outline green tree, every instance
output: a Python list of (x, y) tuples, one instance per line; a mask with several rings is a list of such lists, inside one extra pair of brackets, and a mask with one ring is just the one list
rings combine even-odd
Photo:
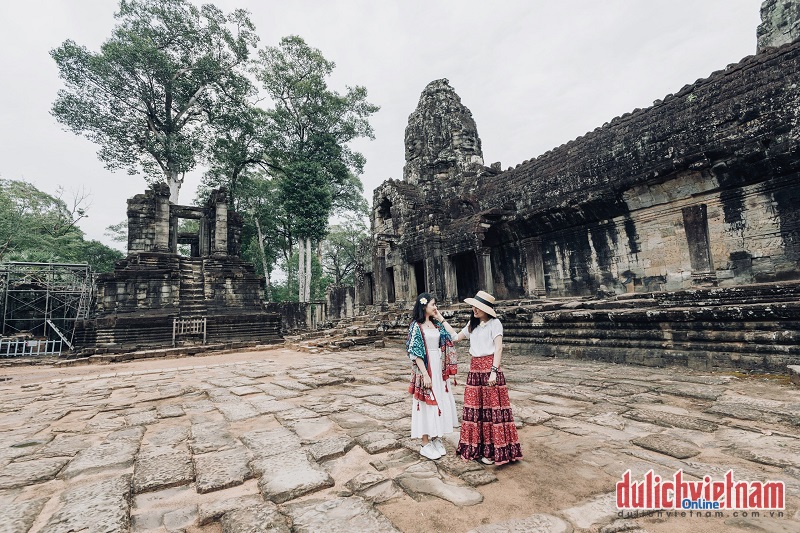
[[(318, 258), (314, 253), (311, 257), (311, 270), (312, 274), (311, 279), (309, 301), (314, 300), (324, 300), (326, 295), (326, 291), (328, 287), (332, 282), (328, 275), (326, 275)], [(297, 279), (293, 277), (287, 277), (285, 281), (275, 284), (273, 288), (274, 297), (276, 301), (298, 301), (299, 291), (299, 287)], [(293, 253), (290, 259), (287, 263), (281, 262), (287, 273), (297, 269), (299, 261), (299, 253)]]
[(131, 174), (142, 173), (148, 182), (164, 181), (170, 185), (171, 201), (176, 202), (185, 173), (194, 168), (210, 141), (209, 119), (226, 99), (247, 93), (249, 84), (243, 73), (250, 53), (258, 41), (246, 10), (236, 10), (227, 15), (209, 3), (198, 8), (187, 0), (121, 0), (116, 18), (119, 22), (97, 54), (69, 39), (51, 52), (66, 86), (60, 91), (51, 111), (55, 118), (75, 133), (83, 135), (99, 145), (98, 157), (110, 170), (125, 169)]
[(338, 224), (331, 226), (322, 246), (322, 268), (333, 285), (337, 286), (354, 285), (354, 278), (355, 268), (359, 260), (358, 246), (369, 234), (362, 214), (351, 214), (344, 217), (342, 221)]
[(259, 266), (266, 279), (266, 299), (271, 302), (274, 298), (272, 290), (271, 274), (278, 259), (278, 252), (282, 250), (284, 259), (288, 262), (291, 252), (288, 244), (291, 240), (292, 218), (287, 212), (279, 199), (276, 180), (271, 179), (262, 172), (257, 173), (245, 173), (241, 180), (240, 197), (237, 208), (244, 216), (245, 223), (242, 232), (243, 256)]
[(240, 185), (246, 174), (256, 168), (267, 170), (266, 156), (273, 136), (266, 111), (248, 101), (249, 92), (218, 106), (217, 113), (213, 115), (214, 141), (210, 147), (208, 160), (209, 170), (203, 175), (202, 188), (207, 191), (224, 186), (228, 189), (231, 201), (235, 208), (246, 195)]
[(348, 142), (361, 137), (375, 138), (368, 118), (380, 108), (367, 102), (367, 90), (362, 87), (349, 87), (344, 95), (328, 88), (327, 80), (336, 64), (325, 59), (320, 51), (309, 46), (298, 35), (282, 38), (280, 45), (261, 50), (257, 76), (275, 106), (268, 113), (272, 138), (265, 159), (271, 173), (280, 180), (279, 188), (286, 211), (293, 214), (295, 225), (295, 236), (298, 240), (298, 295), (300, 301), (308, 301), (311, 295), (311, 242), (321, 242), (325, 235), (329, 218), (338, 193), (352, 189), (352, 176), (363, 172), (364, 156), (348, 147)]
[(85, 205), (86, 195), (79, 193), (68, 203), (62, 199), (64, 191), (60, 188), (55, 196), (45, 193), (26, 181), (0, 180), (0, 261), (59, 262), (88, 262), (95, 271), (110, 271), (115, 261), (123, 258), (122, 254), (96, 241), (86, 241), (82, 232), (76, 223), (87, 215)]

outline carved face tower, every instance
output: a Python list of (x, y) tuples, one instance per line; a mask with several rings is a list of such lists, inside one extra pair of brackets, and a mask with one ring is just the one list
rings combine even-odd
[(473, 167), (483, 165), (483, 157), (480, 140), (475, 122), (469, 109), (462, 104), (460, 98), (449, 84), (447, 78), (430, 82), (423, 91), (416, 109), (409, 117), (409, 122), (405, 132), (405, 165), (403, 175), (405, 180), (415, 184), (436, 179), (445, 179), (454, 177)]

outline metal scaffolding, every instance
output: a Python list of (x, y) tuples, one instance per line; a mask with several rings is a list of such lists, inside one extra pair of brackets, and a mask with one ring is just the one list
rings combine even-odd
[(0, 264), (0, 314), (2, 318), (2, 327), (0, 339), (0, 357), (60, 354), (64, 347), (71, 349), (76, 321), (88, 317), (94, 294), (93, 276), (89, 264), (67, 264), (10, 262)]

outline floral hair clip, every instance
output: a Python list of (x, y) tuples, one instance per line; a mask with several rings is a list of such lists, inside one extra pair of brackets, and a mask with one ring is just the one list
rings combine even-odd
[(428, 301), (426, 298), (421, 298), (419, 301), (420, 304), (425, 305), (429, 302)]

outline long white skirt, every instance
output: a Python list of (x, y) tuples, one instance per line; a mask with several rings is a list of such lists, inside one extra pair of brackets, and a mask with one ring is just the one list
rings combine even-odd
[(455, 401), (452, 390), (452, 381), (448, 379), (447, 391), (445, 391), (445, 383), (442, 377), (440, 349), (429, 350), (430, 363), (432, 374), (432, 390), (438, 405), (429, 405), (412, 397), (411, 438), (419, 438), (425, 435), (432, 437), (442, 436), (451, 432), (459, 425)]

